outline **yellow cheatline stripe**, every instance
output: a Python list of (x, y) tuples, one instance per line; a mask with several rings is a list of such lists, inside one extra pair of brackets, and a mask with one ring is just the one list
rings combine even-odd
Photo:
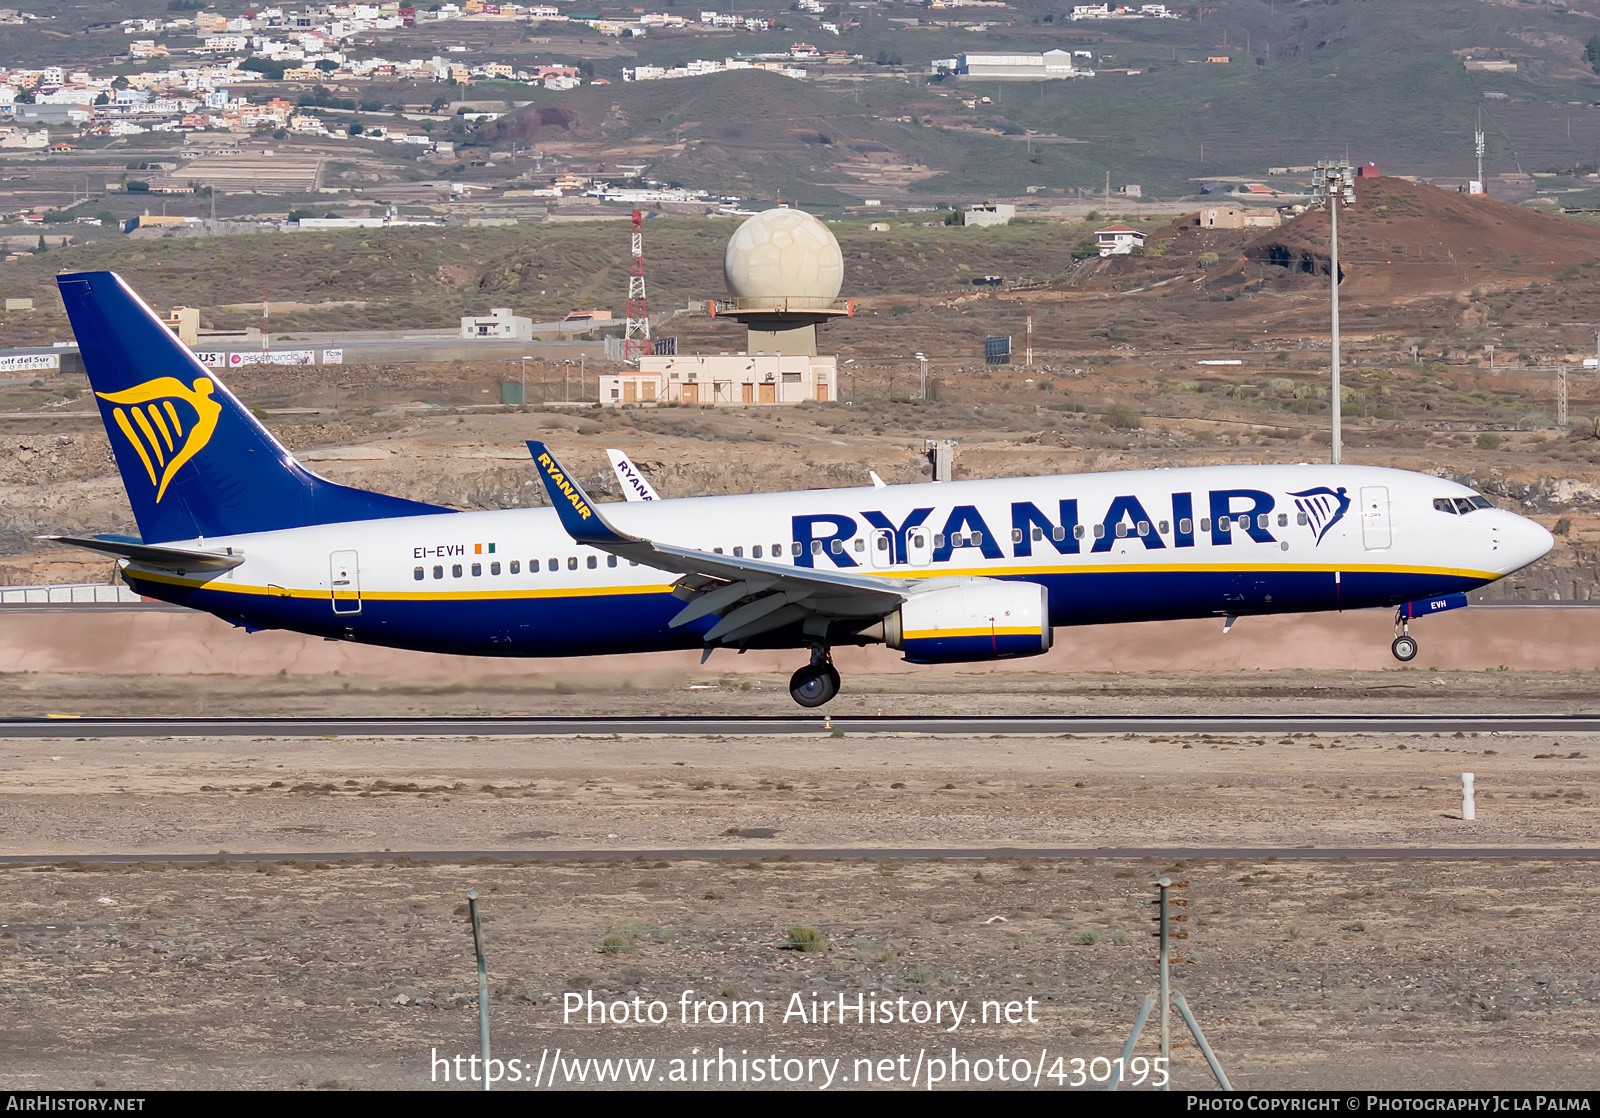
[(958, 637), (1042, 636), (1042, 629), (1035, 627), (977, 627), (975, 628), (939, 629), (931, 630), (908, 631), (903, 634), (903, 640), (909, 640)]
[(883, 570), (865, 571), (861, 573), (891, 578), (919, 578), (965, 576), (978, 577), (1147, 573), (1248, 573), (1267, 574), (1281, 572), (1306, 573), (1368, 573), (1434, 575), (1495, 580), (1505, 577), (1502, 573), (1459, 568), (1384, 565), (1376, 563), (1360, 564), (1323, 563), (1217, 564), (1198, 563), (1176, 564), (1125, 564), (1106, 563), (1095, 565), (1035, 567), (1015, 566), (984, 568), (894, 568), (892, 573)]
[[(581, 588), (434, 592), (399, 592), (337, 591), (340, 600), (385, 601), (476, 601), (670, 594), (672, 590), (671, 584), (640, 586), (610, 586)], [(141, 580), (191, 588), (201, 588), (230, 594), (311, 600), (330, 600), (331, 590), (231, 584), (216, 579), (184, 577), (158, 572), (133, 571), (133, 577)]]
[(127, 418), (125, 411), (120, 407), (115, 407), (113, 413), (116, 421), (143, 463), (153, 486), (157, 480), (154, 466)]

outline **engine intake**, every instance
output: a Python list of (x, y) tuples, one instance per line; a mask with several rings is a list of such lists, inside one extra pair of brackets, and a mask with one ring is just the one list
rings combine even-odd
[(1048, 651), (1052, 644), (1047, 588), (1037, 583), (976, 578), (916, 593), (883, 622), (884, 639), (888, 647), (905, 652), (904, 660), (914, 663), (947, 663), (1004, 659), (1038, 655)]

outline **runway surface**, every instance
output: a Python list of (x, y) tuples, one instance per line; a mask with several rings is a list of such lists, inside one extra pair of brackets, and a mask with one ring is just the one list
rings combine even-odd
[(1360, 847), (1072, 848), (980, 847), (976, 848), (892, 847), (814, 848), (727, 848), (701, 849), (480, 850), (349, 852), (261, 852), (198, 854), (117, 853), (68, 855), (48, 854), (0, 856), (0, 865), (222, 863), (487, 862), (603, 862), (636, 860), (774, 860), (819, 861), (891, 859), (925, 860), (1042, 859), (1314, 861), (1463, 860), (1600, 860), (1600, 848), (1520, 847)]
[(820, 714), (781, 716), (623, 717), (279, 718), (114, 718), (63, 716), (0, 719), (0, 738), (313, 737), (564, 736), (734, 736), (805, 735), (821, 733), (915, 735), (1221, 734), (1258, 735), (1298, 733), (1337, 734), (1600, 733), (1600, 714), (1504, 714), (1426, 715), (1377, 713), (1239, 716), (827, 716)]

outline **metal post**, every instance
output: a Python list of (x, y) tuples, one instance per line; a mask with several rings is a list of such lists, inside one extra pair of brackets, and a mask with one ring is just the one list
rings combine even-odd
[(580, 401), (586, 397), (586, 353), (580, 351)]
[(1568, 391), (1567, 366), (1563, 364), (1558, 367), (1557, 418), (1558, 429), (1565, 430), (1568, 425)]
[(530, 357), (526, 355), (521, 358), (521, 398), (519, 403), (526, 407), (527, 402), (526, 397), (526, 362)]
[(1122, 1051), (1120, 1059), (1114, 1068), (1107, 1090), (1112, 1092), (1116, 1090), (1143, 1028), (1156, 1001), (1156, 995), (1150, 994), (1145, 997), (1129, 1038)]
[(1475, 773), (1465, 772), (1462, 775), (1462, 820), (1467, 821), (1475, 821)]
[[(1161, 1006), (1160, 1037), (1161, 1056), (1164, 1067), (1168, 1069), (1168, 1079), (1170, 1083), (1170, 1017), (1171, 999), (1169, 965), (1168, 889), (1171, 884), (1170, 878), (1163, 876), (1156, 883), (1159, 890), (1159, 993)], [(1164, 1084), (1161, 1090), (1165, 1091), (1169, 1088)]]
[(1231, 1084), (1221, 1066), (1204, 1037), (1202, 1031), (1181, 992), (1174, 992), (1174, 999), (1183, 1017), (1220, 1086), (1225, 1091), (1233, 1091)]
[(483, 1091), (489, 1091), (491, 1087), (489, 1072), (490, 1049), (486, 960), (483, 945), (477, 890), (472, 890), (467, 893), (478, 971), (478, 995), (480, 1046), (483, 1065)]
[(1340, 376), (1339, 284), (1338, 239), (1337, 217), (1338, 209), (1338, 199), (1335, 193), (1329, 199), (1332, 228), (1331, 245), (1331, 313), (1332, 354), (1331, 413), (1332, 418), (1331, 439), (1331, 460), (1333, 465), (1340, 465), (1342, 456), (1342, 408)]

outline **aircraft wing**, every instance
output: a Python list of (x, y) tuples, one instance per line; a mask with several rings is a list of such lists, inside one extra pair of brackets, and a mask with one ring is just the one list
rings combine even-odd
[(681, 575), (675, 591), (687, 604), (669, 623), (675, 627), (715, 614), (719, 619), (705, 635), (707, 643), (733, 644), (797, 621), (820, 624), (824, 634), (828, 620), (873, 620), (889, 614), (903, 603), (913, 588), (909, 581), (821, 570), (721, 554), (656, 542), (622, 532), (610, 525), (584, 491), (541, 442), (530, 440), (527, 444), (564, 528), (575, 541), (641, 564)]
[(241, 565), (245, 560), (243, 553), (231, 548), (221, 551), (200, 551), (162, 546), (154, 546), (113, 538), (57, 536), (36, 537), (41, 540), (69, 545), (116, 556), (144, 567), (185, 573), (189, 571), (224, 571)]
[(658, 494), (624, 452), (617, 449), (607, 449), (607, 453), (624, 495), (626, 501), (654, 501), (660, 499)]

